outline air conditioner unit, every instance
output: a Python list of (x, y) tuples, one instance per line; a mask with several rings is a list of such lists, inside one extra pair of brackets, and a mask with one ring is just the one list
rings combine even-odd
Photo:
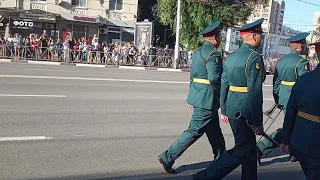
[(46, 24), (46, 29), (55, 29), (54, 24)]
[(100, 28), (99, 31), (100, 34), (107, 34), (108, 30), (107, 32), (107, 28)]

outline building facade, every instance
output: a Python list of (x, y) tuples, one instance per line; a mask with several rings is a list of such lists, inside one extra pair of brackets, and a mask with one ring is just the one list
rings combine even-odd
[[(257, 50), (266, 58), (272, 58), (281, 57), (290, 53), (290, 49), (288, 39), (293, 36), (300, 32), (301, 31), (296, 31), (284, 26), (283, 25), (282, 29), (286, 29), (283, 33), (277, 34), (268, 33), (270, 34), (264, 34), (262, 40), (262, 46)], [(231, 53), (238, 49), (242, 43), (239, 31), (238, 31), (233, 28), (229, 28), (226, 32), (226, 39), (225, 48), (224, 50)]]
[[(44, 29), (49, 35), (61, 37), (63, 40), (67, 35), (78, 38), (89, 38), (95, 36), (99, 37), (99, 41), (105, 41), (109, 43), (114, 42), (118, 42), (122, 43), (134, 41), (134, 29), (136, 21), (138, 5), (138, 0), (16, 0), (0, 0), (0, 8), (5, 10), (14, 8), (19, 9), (20, 14), (14, 13), (9, 23), (11, 33), (18, 32), (24, 34), (31, 32), (41, 33)], [(45, 18), (50, 14), (50, 19)], [(5, 16), (5, 14), (0, 15)]]
[(319, 40), (320, 40), (320, 31), (318, 29), (320, 26), (319, 20), (320, 18), (320, 12), (315, 12), (313, 23), (312, 30), (313, 33), (311, 41), (312, 42)]
[(270, 33), (275, 34), (280, 34), (281, 30), (282, 30), (283, 20), (285, 8), (285, 2), (283, 1), (279, 2), (274, 0), (270, 0), (268, 4), (266, 5), (256, 5), (254, 8), (253, 12), (249, 18), (248, 19), (247, 23), (250, 23), (255, 21), (261, 18), (264, 18), (265, 20), (262, 25), (263, 30)]

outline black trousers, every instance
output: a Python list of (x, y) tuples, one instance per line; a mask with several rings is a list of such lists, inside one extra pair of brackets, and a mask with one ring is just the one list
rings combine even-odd
[(296, 157), (299, 162), (302, 169), (306, 177), (306, 180), (319, 180), (320, 178), (320, 156), (316, 153), (315, 152), (313, 156), (313, 153), (304, 153), (292, 147), (291, 148), (291, 154)]
[(251, 129), (246, 125), (244, 121), (233, 119), (228, 119), (234, 136), (235, 142), (235, 146), (233, 149), (229, 150), (222, 155), (217, 161), (213, 162), (210, 166), (203, 170), (197, 173), (196, 176), (199, 180), (221, 180), (240, 165), (242, 166), (242, 175), (241, 180), (257, 180), (257, 161), (256, 140), (255, 135)]

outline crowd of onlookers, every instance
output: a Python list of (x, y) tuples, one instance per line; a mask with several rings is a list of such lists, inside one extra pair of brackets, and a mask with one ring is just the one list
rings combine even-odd
[[(40, 60), (61, 61), (69, 63), (74, 62), (111, 64), (120, 65), (137, 65), (160, 66), (169, 67), (173, 65), (174, 50), (167, 45), (163, 48), (159, 47), (153, 47), (149, 49), (142, 48), (139, 50), (135, 47), (133, 42), (123, 43), (123, 46), (118, 43), (114, 43), (108, 44), (104, 42), (99, 43), (98, 38), (96, 34), (89, 38), (79, 37), (79, 38), (67, 36), (63, 39), (49, 37), (44, 30), (42, 35), (34, 34), (23, 37), (19, 33), (11, 34), (6, 38), (0, 34), (0, 58), (30, 59), (35, 60)], [(179, 64), (188, 66), (191, 65), (191, 61), (194, 51), (192, 50), (187, 51), (180, 47), (180, 53)], [(312, 58), (309, 61), (311, 70), (315, 68), (319, 62), (319, 60)], [(265, 60), (266, 68), (272, 69), (274, 63), (270, 63), (271, 61)]]

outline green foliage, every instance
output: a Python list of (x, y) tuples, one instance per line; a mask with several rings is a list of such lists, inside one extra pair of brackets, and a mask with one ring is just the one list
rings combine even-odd
[[(320, 33), (320, 26), (317, 27), (317, 32)], [(320, 18), (318, 18), (318, 24), (320, 24)]]
[[(197, 34), (201, 31), (214, 21), (220, 20), (222, 28), (232, 27), (242, 22), (245, 22), (252, 12), (252, 8), (247, 4), (241, 3), (243, 4), (236, 3), (233, 1), (210, 1), (210, 4), (196, 1), (185, 0), (181, 0), (182, 5), (181, 12), (181, 21), (180, 40), (181, 44), (187, 44), (191, 48), (196, 48), (203, 43), (203, 39)], [(159, 19), (160, 23), (170, 25), (175, 29), (176, 23), (177, 0), (158, 0), (157, 7), (157, 15)], [(258, 0), (251, 0), (250, 3), (260, 1)]]

